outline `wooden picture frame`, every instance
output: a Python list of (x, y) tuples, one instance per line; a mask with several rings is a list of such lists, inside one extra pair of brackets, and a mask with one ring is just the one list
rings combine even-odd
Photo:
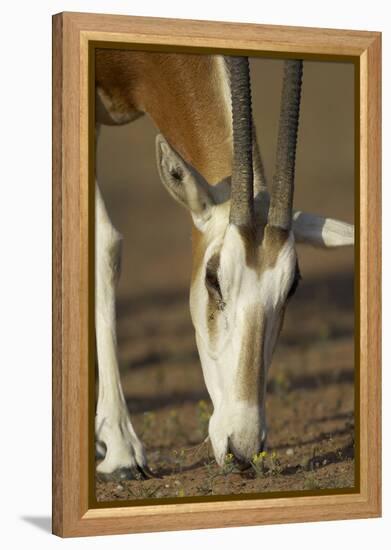
[[(381, 33), (373, 32), (272, 26), (73, 13), (61, 13), (53, 17), (53, 533), (62, 537), (267, 524), (278, 523), (376, 517), (381, 514), (381, 399), (380, 354), (381, 200), (381, 132), (380, 117), (381, 63)], [(281, 57), (332, 58), (344, 56), (355, 64), (359, 104), (356, 117), (357, 151), (356, 167), (359, 179), (359, 200), (356, 204), (356, 233), (359, 237), (356, 252), (359, 263), (359, 340), (356, 344), (359, 356), (359, 375), (356, 381), (356, 413), (359, 419), (358, 444), (359, 481), (357, 490), (343, 494), (308, 495), (287, 497), (156, 504), (128, 507), (90, 507), (89, 472), (93, 461), (89, 447), (93, 425), (88, 405), (91, 399), (90, 356), (94, 341), (89, 329), (93, 302), (91, 290), (91, 239), (93, 224), (90, 193), (92, 144), (90, 128), (93, 114), (89, 82), (94, 46), (107, 42), (132, 44), (136, 48), (206, 48), (223, 51), (230, 50), (250, 55), (260, 51)]]

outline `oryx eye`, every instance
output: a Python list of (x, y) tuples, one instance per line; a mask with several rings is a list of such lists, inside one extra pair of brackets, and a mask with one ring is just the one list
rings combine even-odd
[(301, 276), (299, 268), (297, 263), (296, 268), (294, 278), (290, 289), (287, 296), (287, 299), (289, 299), (293, 296), (297, 289), (299, 283), (302, 277)]

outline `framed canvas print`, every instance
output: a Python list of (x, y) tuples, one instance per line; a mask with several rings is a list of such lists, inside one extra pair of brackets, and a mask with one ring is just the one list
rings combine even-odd
[(381, 515), (380, 364), (380, 113), (381, 33), (69, 13), (53, 17), (53, 532), (61, 537), (369, 517)]

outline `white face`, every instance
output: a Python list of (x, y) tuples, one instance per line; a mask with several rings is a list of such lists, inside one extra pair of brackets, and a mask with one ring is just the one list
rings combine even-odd
[(227, 452), (231, 452), (240, 460), (247, 462), (261, 450), (266, 436), (265, 401), (267, 373), (281, 326), (288, 296), (297, 284), (298, 270), (293, 234), (273, 228), (258, 226), (257, 236), (247, 236), (235, 226), (228, 223), (229, 203), (214, 207), (210, 219), (196, 232), (197, 248), (196, 261), (190, 295), (191, 314), (196, 333), (196, 339), (206, 384), (214, 406), (209, 428), (209, 433), (217, 463), (223, 464)]
[(238, 459), (248, 463), (262, 448), (266, 435), (265, 402), (267, 373), (282, 324), (287, 301), (294, 292), (299, 279), (295, 240), (323, 247), (352, 245), (354, 241), (354, 227), (348, 224), (299, 212), (293, 214), (292, 231), (288, 232), (260, 221), (267, 219), (268, 195), (266, 191), (259, 193), (254, 201), (255, 220), (258, 224), (254, 235), (229, 222), (230, 200), (230, 183), (226, 180), (212, 187), (168, 145), (162, 136), (158, 136), (156, 144), (159, 175), (164, 185), (173, 197), (190, 211), (194, 226), (193, 251), (193, 271), (190, 299), (191, 314), (196, 334), (196, 339), (206, 384), (214, 406), (214, 411), (209, 424), (209, 433), (217, 462), (222, 466), (227, 452), (233, 453)]

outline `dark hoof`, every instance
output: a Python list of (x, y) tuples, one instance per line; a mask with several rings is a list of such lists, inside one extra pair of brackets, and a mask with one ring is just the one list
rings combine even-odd
[(95, 458), (98, 460), (104, 459), (106, 454), (106, 448), (105, 444), (98, 442), (97, 442), (95, 446)]
[(161, 479), (161, 475), (160, 477), (157, 473), (155, 473), (150, 469), (148, 465), (146, 465), (142, 467), (138, 466), (138, 468), (142, 473), (145, 477), (145, 479), (156, 478), (157, 478)]
[(250, 462), (239, 454), (236, 450), (230, 438), (228, 438), (228, 443), (227, 452), (233, 455), (233, 458), (235, 469), (240, 472), (247, 470), (250, 466)]

